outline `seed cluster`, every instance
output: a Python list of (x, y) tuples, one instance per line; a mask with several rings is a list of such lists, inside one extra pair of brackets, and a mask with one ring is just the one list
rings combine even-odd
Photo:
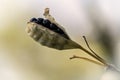
[(39, 18), (35, 19), (37, 18), (33, 18), (29, 21), (32, 22), (34, 22), (43, 26), (59, 34), (68, 39), (70, 39), (66, 33), (55, 24), (50, 22), (48, 19)]

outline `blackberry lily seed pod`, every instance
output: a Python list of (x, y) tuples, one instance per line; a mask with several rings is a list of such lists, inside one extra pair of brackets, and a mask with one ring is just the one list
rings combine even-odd
[[(60, 50), (73, 49), (79, 49), (83, 50), (83, 51), (91, 56), (95, 59), (97, 60), (97, 61), (92, 60), (87, 58), (75, 56), (71, 57), (71, 59), (75, 58), (79, 58), (95, 63), (105, 66), (107, 66), (110, 64), (106, 63), (106, 61), (94, 52), (89, 46), (84, 35), (83, 39), (84, 38), (87, 45), (90, 50), (91, 51), (89, 51), (83, 47), (72, 40), (70, 38), (63, 27), (57, 23), (53, 17), (49, 14), (49, 8), (46, 8), (43, 15), (45, 16), (45, 19), (41, 18), (32, 18), (27, 24), (26, 30), (27, 34), (37, 42), (44, 46), (45, 46), (56, 49)], [(96, 62), (98, 61), (99, 61), (100, 62)]]
[(57, 23), (51, 15), (49, 15), (49, 13), (45, 15), (46, 19), (43, 20), (43, 26), (40, 22), (40, 24), (38, 23), (40, 18), (39, 17), (37, 22), (36, 18), (32, 18), (28, 23), (28, 26), (26, 28), (26, 32), (27, 32), (29, 36), (42, 45), (45, 46), (52, 48), (54, 48), (60, 50), (71, 49), (80, 48), (81, 46), (75, 42), (70, 39), (65, 30), (62, 26)]
[(80, 48), (80, 45), (79, 45), (73, 41), (64, 37), (61, 35), (43, 26), (33, 22), (29, 22), (28, 24), (28, 28), (27, 26), (26, 31), (30, 37), (31, 37), (36, 41), (44, 46), (51, 47), (49, 48), (54, 48), (59, 50), (72, 49), (76, 48)]

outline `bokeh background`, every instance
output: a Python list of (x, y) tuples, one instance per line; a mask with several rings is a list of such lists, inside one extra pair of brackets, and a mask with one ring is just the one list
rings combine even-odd
[(110, 63), (114, 64), (119, 67), (120, 67), (120, 32), (120, 9), (119, 11), (120, 4), (119, 6), (120, 2), (119, 0), (0, 0), (0, 80), (100, 80), (101, 76), (105, 72), (104, 67), (82, 60), (77, 59), (71, 60), (68, 58), (75, 54), (79, 56), (82, 56), (90, 58), (87, 54), (80, 50), (75, 49), (73, 50), (57, 51), (59, 50), (52, 49), (45, 47), (42, 46), (33, 40), (27, 35), (25, 31), (25, 27), (27, 26), (27, 22), (33, 17), (43, 17), (43, 12), (46, 7), (50, 8), (50, 12), (52, 16), (54, 16), (56, 20), (59, 24), (63, 25), (69, 35), (73, 40), (87, 48), (84, 41), (82, 37), (83, 35), (87, 37), (88, 40), (90, 45), (93, 49), (96, 52)]

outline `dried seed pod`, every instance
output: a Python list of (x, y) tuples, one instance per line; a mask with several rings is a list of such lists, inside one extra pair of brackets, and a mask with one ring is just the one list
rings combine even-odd
[[(36, 41), (43, 45), (48, 47), (53, 48), (60, 50), (70, 49), (81, 48), (81, 46), (70, 39), (65, 30), (62, 26), (58, 24), (55, 20), (49, 13), (49, 8), (46, 8), (43, 15), (45, 16), (46, 20), (46, 22), (45, 21), (42, 23), (46, 24), (45, 23), (49, 22), (50, 26), (51, 27), (37, 23), (38, 22), (39, 22), (39, 18), (38, 21), (33, 21), (35, 20), (33, 19), (29, 21), (31, 22), (28, 22), (28, 26), (26, 27), (26, 31), (28, 34), (30, 36)], [(42, 19), (41, 17), (40, 19)]]
[(51, 47), (49, 48), (54, 48), (60, 50), (71, 49), (80, 48), (80, 45), (71, 40), (66, 38), (55, 32), (43, 26), (33, 22), (28, 22), (28, 27), (27, 25), (26, 31), (28, 34), (30, 36), (36, 41), (44, 46)]
[(79, 58), (90, 61), (91, 62), (93, 62), (101, 65), (101, 62), (104, 66), (108, 66), (108, 65), (105, 60), (95, 53), (89, 46), (87, 41), (85, 37), (83, 37), (87, 45), (90, 50), (91, 51), (89, 51), (80, 45), (70, 39), (65, 30), (62, 26), (58, 24), (55, 20), (49, 13), (49, 8), (46, 8), (43, 15), (44, 15), (46, 19), (41, 18), (35, 19), (37, 18), (33, 18), (29, 21), (31, 22), (28, 22), (28, 26), (26, 28), (26, 32), (27, 32), (29, 36), (42, 45), (45, 46), (56, 49), (60, 50), (73, 49), (77, 49), (77, 48), (82, 50), (100, 62), (97, 62), (93, 60), (87, 58), (74, 56), (70, 59), (76, 58)]

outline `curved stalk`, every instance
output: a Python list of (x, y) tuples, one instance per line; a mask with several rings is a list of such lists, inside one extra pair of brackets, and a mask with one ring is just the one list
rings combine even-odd
[[(80, 45), (79, 49), (80, 49), (86, 53), (91, 56), (95, 59), (101, 63), (105, 66), (108, 66), (108, 63), (96, 53), (91, 49), (89, 45), (85, 36), (83, 36), (84, 39), (88, 48), (91, 50), (89, 51)], [(90, 51), (91, 51), (91, 52), (90, 53)]]
[(86, 49), (82, 47), (80, 49), (82, 50), (97, 60), (106, 66), (109, 65), (104, 61), (103, 61), (95, 55), (94, 54), (90, 52)]
[(72, 56), (74, 57), (70, 57), (70, 59), (74, 59), (77, 58), (85, 60), (96, 64), (101, 66), (105, 66), (103, 64), (94, 60), (87, 58), (74, 55)]

